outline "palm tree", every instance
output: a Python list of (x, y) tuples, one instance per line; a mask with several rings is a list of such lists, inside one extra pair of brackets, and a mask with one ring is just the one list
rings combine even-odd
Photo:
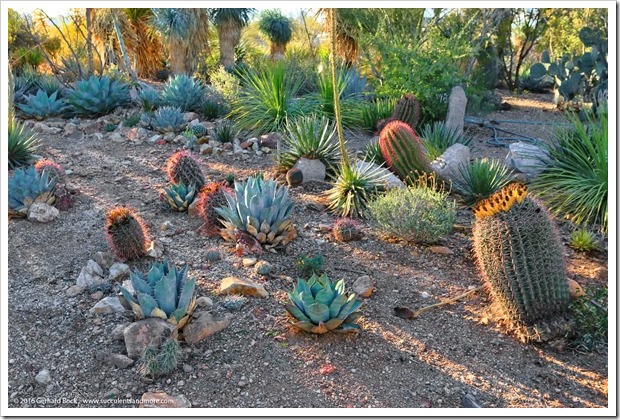
[(129, 56), (129, 51), (137, 51), (136, 45), (137, 41), (135, 33), (131, 29), (129, 21), (122, 9), (99, 8), (90, 10), (92, 21), (92, 31), (95, 38), (104, 49), (103, 54), (100, 54), (105, 63), (111, 62), (116, 64), (123, 69), (134, 79), (135, 77)]
[(152, 15), (152, 10), (148, 8), (126, 8), (124, 10), (130, 24), (132, 30), (135, 35), (135, 44), (136, 50), (131, 52), (135, 59), (136, 71), (140, 77), (153, 77), (156, 71), (161, 69), (164, 56), (162, 46), (158, 36), (148, 27), (148, 22)]
[(210, 16), (217, 29), (218, 33), (220, 49), (220, 64), (229, 70), (233, 68), (235, 64), (235, 48), (239, 43), (241, 36), (241, 29), (249, 23), (250, 16), (256, 10), (252, 8), (216, 8), (210, 10)]
[(177, 8), (160, 8), (152, 10), (153, 14), (149, 22), (152, 27), (166, 40), (170, 67), (173, 74), (191, 74), (195, 69), (201, 54), (208, 50), (208, 16), (207, 9), (189, 8), (185, 9)]
[(282, 58), (286, 50), (286, 47), (292, 36), (292, 21), (282, 14), (280, 10), (274, 9), (264, 11), (261, 15), (259, 23), (259, 29), (268, 36), (271, 43), (270, 53), (272, 59)]

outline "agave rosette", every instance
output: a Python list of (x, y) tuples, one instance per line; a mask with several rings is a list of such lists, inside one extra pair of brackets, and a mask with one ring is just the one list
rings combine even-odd
[(8, 195), (9, 217), (26, 217), (30, 206), (35, 202), (42, 202), (51, 205), (55, 204), (56, 198), (54, 191), (56, 184), (56, 179), (49, 176), (47, 170), (39, 174), (33, 165), (26, 169), (17, 169), (8, 180)]
[(355, 294), (346, 295), (344, 280), (339, 280), (335, 284), (324, 274), (318, 277), (315, 273), (308, 281), (300, 279), (292, 292), (287, 293), (292, 303), (285, 306), (286, 311), (297, 321), (292, 324), (305, 331), (320, 334), (330, 331), (339, 332), (357, 332), (361, 328), (355, 323), (362, 314), (356, 310), (361, 306), (362, 302), (357, 300)]
[(177, 184), (172, 184), (167, 188), (163, 187), (163, 197), (174, 210), (183, 212), (187, 210), (194, 200), (196, 196), (196, 189), (194, 185), (186, 186), (184, 183), (180, 182)]

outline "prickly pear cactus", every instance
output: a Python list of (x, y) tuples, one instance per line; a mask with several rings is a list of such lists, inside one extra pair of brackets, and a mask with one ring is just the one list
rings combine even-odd
[(132, 210), (126, 207), (120, 206), (109, 211), (107, 217), (106, 226), (106, 230), (110, 246), (118, 258), (125, 260), (130, 260), (140, 258), (146, 254), (148, 244), (150, 241), (146, 226), (142, 219)]
[(166, 172), (170, 180), (175, 184), (182, 183), (189, 187), (189, 186), (193, 186), (197, 192), (205, 185), (205, 179), (201, 167), (194, 157), (188, 151), (180, 151), (171, 155), (166, 164)]
[(390, 170), (396, 174), (401, 179), (406, 182), (412, 182), (423, 173), (431, 173), (430, 164), (425, 154), (422, 142), (412, 129), (407, 124), (400, 121), (391, 121), (381, 132), (379, 138), (379, 145), (382, 155)]
[(569, 295), (561, 241), (549, 213), (538, 200), (527, 196), (527, 189), (524, 184), (514, 183), (497, 192), (488, 198), (477, 203), (473, 209), (476, 218), (473, 233), (473, 246), (482, 277), (489, 287), (493, 300), (514, 329), (518, 337), (526, 341), (544, 341), (562, 332), (568, 326), (562, 316), (569, 305)]

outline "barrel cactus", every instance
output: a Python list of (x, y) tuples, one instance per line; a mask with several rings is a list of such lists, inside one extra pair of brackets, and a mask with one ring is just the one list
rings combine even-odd
[(232, 195), (233, 191), (227, 186), (225, 182), (213, 182), (206, 185), (200, 192), (198, 200), (198, 212), (204, 223), (204, 231), (210, 236), (215, 236), (219, 235), (220, 229), (225, 226), (220, 221), (219, 216), (216, 210), (219, 207), (223, 207), (227, 205), (226, 194)]
[(195, 124), (190, 127), (190, 129), (191, 133), (199, 139), (205, 136), (207, 132), (206, 127), (200, 124)]
[(296, 237), (296, 231), (290, 218), (293, 203), (288, 193), (288, 187), (284, 186), (279, 187), (274, 180), (264, 180), (260, 177), (249, 177), (246, 181), (235, 183), (234, 195), (226, 194), (227, 206), (215, 209), (222, 218), (224, 229), (220, 232), (225, 241), (236, 242), (238, 238), (238, 230), (248, 233), (267, 249), (271, 250), (278, 246), (284, 246)]
[(42, 159), (35, 164), (35, 169), (40, 173), (47, 172), (50, 178), (56, 180), (57, 183), (62, 184), (66, 183), (66, 174), (64, 170), (61, 166), (54, 162), (48, 159)]
[(541, 202), (527, 195), (527, 187), (519, 183), (513, 183), (476, 204), (473, 209), (476, 218), (473, 233), (473, 241), (476, 258), (484, 281), (489, 285), (492, 298), (523, 340), (545, 340), (561, 332), (567, 326), (561, 315), (567, 310), (570, 301), (561, 241), (549, 214)]
[(194, 278), (188, 279), (188, 268), (187, 264), (180, 269), (173, 265), (169, 265), (167, 261), (154, 263), (147, 274), (137, 271), (131, 273), (130, 278), (135, 294), (123, 287), (119, 287), (123, 296), (127, 300), (137, 318), (154, 317), (161, 318), (174, 325), (179, 330), (183, 328), (194, 310), (196, 302), (194, 294), (196, 282)]
[(162, 196), (172, 209), (182, 212), (187, 211), (189, 206), (192, 204), (196, 196), (196, 190), (193, 185), (187, 186), (184, 183), (180, 182), (177, 184), (172, 184), (167, 188), (163, 188)]
[(404, 95), (396, 102), (393, 113), (390, 120), (397, 120), (406, 123), (413, 131), (417, 126), (420, 115), (420, 104), (414, 95), (409, 93)]
[(120, 206), (112, 209), (107, 213), (106, 230), (109, 244), (117, 257), (124, 260), (130, 260), (142, 257), (146, 254), (147, 248), (150, 241), (146, 225), (136, 212), (124, 206)]
[(285, 306), (286, 310), (295, 321), (293, 325), (305, 331), (320, 334), (330, 331), (339, 332), (357, 332), (361, 328), (355, 323), (361, 315), (357, 310), (363, 302), (357, 300), (355, 294), (346, 295), (344, 279), (340, 280), (334, 284), (325, 274), (320, 276), (314, 275), (307, 281), (300, 279), (292, 291), (288, 295), (292, 303)]
[(81, 80), (76, 83), (74, 88), (70, 89), (67, 95), (67, 103), (71, 106), (71, 110), (77, 115), (93, 117), (96, 116), (106, 115), (116, 108), (128, 104), (131, 99), (129, 93), (129, 89), (127, 84), (105, 76), (102, 77), (92, 76), (87, 80)]
[(175, 153), (168, 158), (166, 165), (166, 173), (173, 184), (183, 183), (188, 186), (193, 184), (196, 190), (201, 190), (205, 183), (205, 178), (199, 163), (191, 154), (190, 152), (184, 150)]
[(426, 156), (422, 142), (412, 129), (405, 123), (398, 121), (391, 121), (381, 132), (379, 138), (379, 145), (382, 155), (390, 170), (403, 180), (410, 183), (423, 173), (430, 173), (430, 164)]
[(38, 173), (34, 166), (23, 169), (17, 169), (8, 179), (8, 203), (9, 209), (8, 213), (10, 218), (22, 218), (27, 216), (30, 206), (35, 202), (43, 202), (52, 206), (56, 200), (55, 192), (56, 180), (49, 176), (48, 172)]
[(344, 242), (354, 241), (358, 240), (362, 238), (362, 233), (361, 228), (359, 223), (353, 219), (349, 218), (339, 218), (334, 224), (332, 229), (332, 233), (334, 237), (337, 241)]

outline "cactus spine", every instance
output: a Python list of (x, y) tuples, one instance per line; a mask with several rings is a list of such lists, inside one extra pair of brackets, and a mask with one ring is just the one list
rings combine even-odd
[(220, 231), (224, 226), (219, 220), (219, 216), (215, 209), (219, 207), (223, 207), (227, 206), (226, 193), (232, 196), (233, 192), (224, 182), (213, 182), (206, 185), (200, 193), (199, 197), (198, 208), (198, 212), (204, 223), (204, 231), (210, 236), (218, 236)]
[(121, 206), (112, 209), (108, 212), (106, 224), (106, 230), (110, 246), (118, 258), (125, 260), (130, 260), (142, 257), (146, 254), (148, 244), (150, 240), (146, 226), (143, 220), (132, 210), (126, 207)]
[(413, 182), (421, 173), (430, 173), (430, 164), (424, 152), (424, 149), (421, 141), (412, 129), (406, 124), (400, 121), (392, 121), (381, 131), (379, 141), (379, 146), (384, 159), (391, 171), (404, 181), (409, 182)]
[(483, 279), (489, 284), (492, 297), (500, 309), (513, 325), (523, 340), (545, 340), (559, 333), (563, 323), (560, 315), (565, 312), (569, 303), (569, 289), (567, 283), (561, 241), (548, 212), (539, 201), (528, 196), (526, 186), (515, 182), (476, 204), (473, 209), (476, 219), (473, 231), (474, 250)]
[(175, 184), (182, 183), (189, 187), (193, 187), (198, 191), (204, 186), (205, 182), (204, 175), (200, 166), (196, 160), (188, 151), (179, 151), (170, 156), (166, 164), (166, 172), (170, 180)]
[(420, 115), (420, 104), (414, 95), (409, 93), (402, 96), (395, 105), (391, 120), (396, 120), (401, 121), (409, 125), (412, 130), (416, 129)]

